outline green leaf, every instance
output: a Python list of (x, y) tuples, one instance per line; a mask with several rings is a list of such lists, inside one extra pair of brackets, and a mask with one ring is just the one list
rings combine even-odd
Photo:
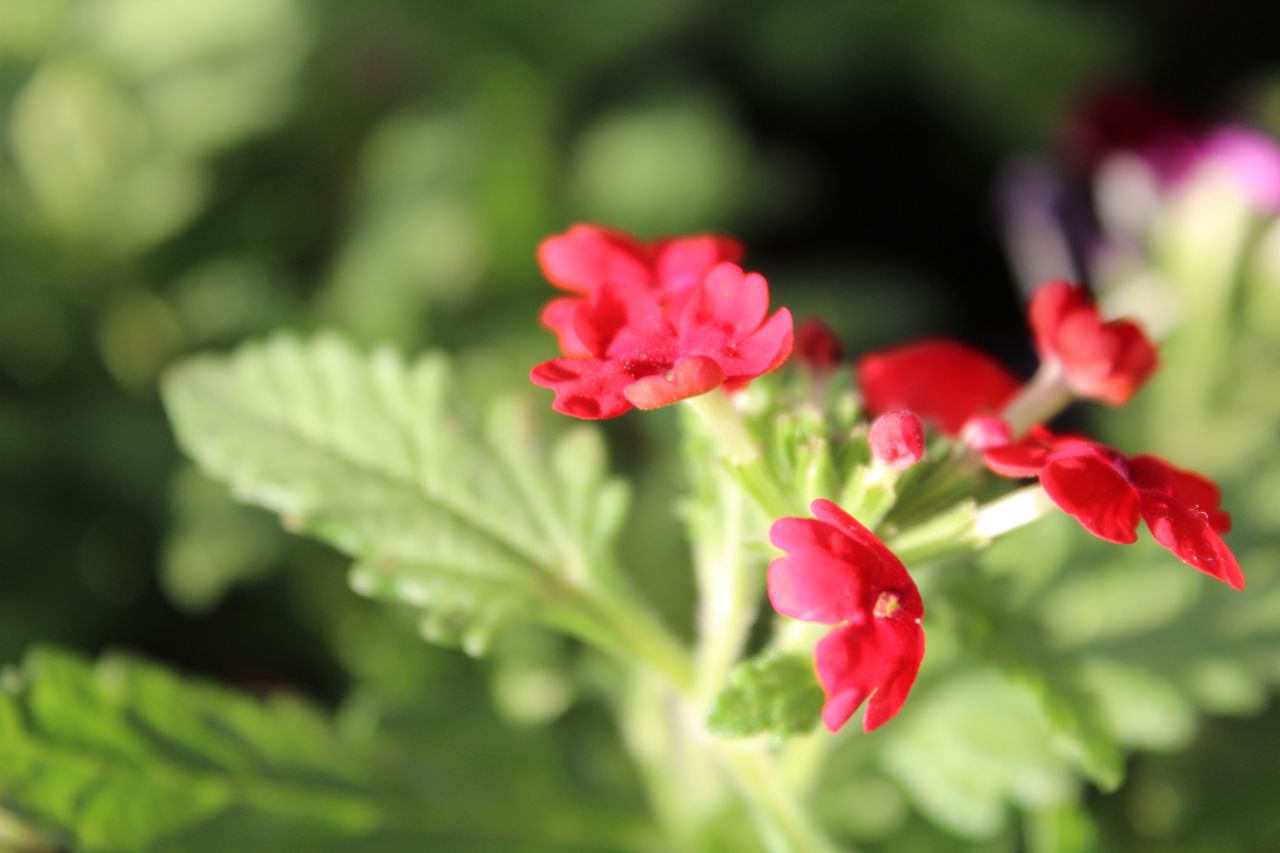
[(29, 653), (20, 669), (6, 673), (0, 706), (0, 802), (63, 833), (77, 849), (126, 850), (148, 848), (233, 813), (251, 820), (272, 822), (278, 829), (336, 840), (355, 838), (379, 826), (386, 803), (369, 759), (340, 738), (325, 718), (297, 700), (278, 698), (260, 702), (208, 684), (184, 681), (156, 666), (129, 657), (109, 656), (94, 665), (63, 652), (43, 648)]
[(893, 737), (884, 742), (886, 768), (896, 777), (920, 809), (935, 822), (961, 835), (977, 838), (993, 837), (1003, 828), (1009, 804), (1037, 807), (1059, 804), (1074, 794), (1076, 783), (1067, 759), (1052, 745), (1053, 734), (1038, 703), (999, 672), (970, 666), (921, 696), (913, 695), (892, 727)]
[(1052, 732), (1052, 744), (1102, 790), (1112, 790), (1119, 785), (1124, 773), (1123, 757), (1094, 694), (1085, 686), (1074, 660), (1062, 658), (1045, 641), (1042, 625), (1013, 606), (1001, 580), (979, 575), (952, 582), (950, 605), (965, 645), (999, 667), (1010, 681), (1038, 703)]
[(742, 737), (765, 733), (783, 737), (802, 734), (812, 729), (818, 723), (823, 701), (822, 690), (816, 682), (811, 662), (802, 656), (787, 654), (772, 654), (743, 662), (730, 673), (728, 686), (716, 699), (708, 719), (708, 728), (721, 737)]
[(597, 431), (584, 426), (569, 430), (548, 453), (533, 433), (531, 409), (512, 401), (499, 401), (481, 427), (472, 422), (455, 394), (444, 359), (431, 355), (409, 364), (385, 348), (367, 356), (335, 336), (320, 336), (309, 342), (280, 336), (244, 347), (229, 357), (196, 357), (171, 370), (164, 385), (165, 399), (180, 442), (207, 472), (229, 483), (239, 499), (277, 511), (288, 529), (318, 537), (357, 559), (350, 582), (362, 594), (407, 602), (423, 609), (423, 634), (479, 654), (499, 627), (514, 619), (536, 619), (608, 645), (614, 633), (592, 596), (612, 594), (621, 583), (610, 571), (609, 547), (626, 509), (625, 485), (606, 476), (604, 450)]
[(1089, 813), (1080, 803), (1067, 802), (1033, 811), (1028, 816), (1026, 839), (1027, 848), (1034, 853), (1087, 853), (1098, 849), (1099, 842), (1097, 829)]

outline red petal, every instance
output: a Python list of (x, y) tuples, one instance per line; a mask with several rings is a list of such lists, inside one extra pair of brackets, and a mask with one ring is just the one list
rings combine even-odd
[(1129, 320), (1117, 320), (1107, 324), (1115, 336), (1118, 351), (1110, 377), (1097, 391), (1096, 398), (1111, 405), (1121, 405), (1129, 399), (1141, 388), (1158, 367), (1158, 357), (1156, 348), (1139, 325)]
[(1050, 281), (1037, 288), (1028, 307), (1028, 318), (1037, 350), (1044, 359), (1057, 353), (1057, 339), (1060, 327), (1066, 318), (1078, 310), (1091, 306), (1091, 301), (1082, 287), (1063, 281)]
[[(856, 618), (869, 606), (868, 588), (856, 570), (847, 563), (820, 552), (796, 552), (793, 556), (775, 559), (770, 564), (768, 572), (768, 594), (772, 607), (782, 615), (806, 621), (837, 624)], [(817, 525), (819, 523), (803, 519), (787, 518), (774, 523), (774, 532), (784, 523)]]
[(586, 323), (596, 330), (597, 339), (604, 344), (604, 358), (660, 364), (664, 370), (673, 365), (679, 355), (675, 331), (662, 308), (651, 294), (646, 291), (611, 285), (603, 285), (592, 292), (590, 310), (581, 307), (575, 317), (575, 328), (584, 338), (587, 334), (581, 323)]
[(1235, 589), (1243, 589), (1245, 582), (1242, 571), (1235, 557), (1211, 525), (1207, 514), (1184, 505), (1172, 498), (1154, 491), (1145, 491), (1142, 495), (1142, 513), (1148, 527), (1157, 541), (1189, 565), (1226, 583)]
[(901, 606), (905, 611), (918, 618), (923, 617), (923, 609), (917, 587), (900, 560), (876, 535), (833, 502), (825, 499), (817, 499), (812, 502), (810, 508), (816, 518), (842, 533), (845, 539), (865, 550), (857, 552), (870, 554), (872, 560), (864, 558), (856, 561), (860, 568), (871, 576), (870, 582), (878, 596), (880, 592), (891, 591), (901, 596)]
[(793, 348), (793, 322), (789, 309), (783, 308), (777, 311), (754, 333), (733, 345), (731, 353), (721, 354), (717, 359), (727, 374), (737, 382), (766, 374), (776, 369), (786, 361)]
[(891, 617), (847, 625), (833, 631), (821, 640), (815, 650), (815, 661), (818, 678), (826, 694), (823, 715), (824, 724), (831, 732), (840, 729), (868, 696), (873, 695), (863, 729), (869, 732), (882, 725), (898, 713), (914, 682), (924, 653), (923, 631), (915, 619)]
[(774, 560), (769, 567), (768, 582), (770, 601), (779, 613), (795, 618), (832, 624), (857, 618), (872, 609), (878, 591), (875, 587), (881, 571), (881, 557), (870, 544), (861, 538), (851, 537), (846, 528), (818, 520), (799, 518), (781, 518), (770, 529), (770, 541), (790, 556)]
[[(925, 639), (924, 632), (919, 622), (913, 619), (885, 619), (875, 621), (881, 638), (879, 645), (883, 653), (890, 655), (893, 661), (877, 690), (871, 695), (864, 721), (864, 731), (870, 732), (892, 719), (901, 709), (916, 679), (925, 652)], [(891, 643), (892, 651), (887, 650)]]
[(1155, 349), (1137, 324), (1123, 319), (1102, 324), (1095, 310), (1082, 310), (1068, 316), (1059, 327), (1054, 355), (1061, 361), (1069, 383), (1076, 394), (1115, 405), (1123, 404), (1144, 384), (1156, 367), (1157, 358)]
[(990, 356), (962, 343), (943, 339), (934, 339), (865, 355), (857, 362), (857, 376), (867, 408), (874, 414), (903, 409), (910, 410), (927, 420), (933, 421), (948, 435), (956, 435), (972, 416), (986, 414), (997, 414), (1019, 387), (1019, 381)]
[(1109, 541), (1125, 544), (1136, 542), (1136, 530), (1140, 514), (1139, 492), (1115, 464), (1118, 454), (1101, 445), (1088, 445), (1080, 443), (1066, 449), (1054, 452), (1040, 474), (1040, 481), (1046, 492), (1055, 503), (1094, 535)]
[(743, 254), (743, 247), (737, 240), (716, 235), (699, 235), (657, 241), (652, 245), (656, 258), (656, 277), (665, 295), (687, 290), (700, 284), (710, 269), (719, 262), (738, 262)]
[(678, 401), (703, 394), (721, 385), (724, 380), (724, 373), (716, 362), (710, 359), (696, 356), (681, 358), (668, 375), (658, 374), (643, 378), (627, 386), (623, 393), (632, 404), (643, 410), (649, 410), (672, 404)]
[(1047, 462), (1050, 454), (1056, 445), (1057, 437), (1044, 428), (1037, 426), (1032, 428), (1024, 438), (1017, 442), (990, 448), (983, 453), (984, 460), (990, 469), (1001, 476), (1016, 478), (1037, 477)]
[(545, 327), (556, 334), (562, 352), (568, 356), (582, 356), (589, 355), (590, 351), (580, 339), (573, 327), (573, 315), (581, 300), (575, 297), (563, 297), (554, 299), (545, 305), (540, 315), (540, 320)]
[(648, 249), (626, 233), (593, 225), (578, 224), (563, 233), (543, 240), (538, 249), (538, 261), (546, 278), (554, 285), (573, 292), (588, 293), (596, 286), (608, 282), (629, 287), (646, 287), (653, 281)]
[(1060, 363), (1072, 388), (1078, 395), (1117, 405), (1126, 401), (1144, 384), (1156, 367), (1157, 358), (1155, 349), (1138, 324), (1128, 320), (1103, 322), (1095, 304), (1082, 286), (1056, 281), (1044, 285), (1036, 291), (1029, 307), (1029, 318), (1038, 351), (1043, 359)]
[(1228, 533), (1231, 528), (1230, 515), (1221, 510), (1221, 491), (1212, 481), (1191, 471), (1179, 468), (1158, 457), (1147, 455), (1139, 455), (1129, 459), (1132, 482), (1141, 490), (1150, 490), (1169, 497), (1186, 507), (1206, 514), (1211, 527), (1219, 533)]
[(766, 279), (757, 273), (746, 273), (734, 263), (720, 263), (709, 271), (684, 308), (679, 324), (681, 341), (695, 347), (707, 347), (705, 340), (736, 341), (754, 332), (763, 322), (768, 309), (769, 295)]
[(579, 299), (572, 317), (572, 330), (588, 353), (599, 358), (605, 357), (610, 346), (620, 330), (628, 324), (629, 310), (622, 289), (616, 285), (606, 283), (594, 289), (588, 299)]
[(553, 406), (556, 411), (582, 419), (599, 419), (617, 417), (633, 407), (624, 394), (624, 389), (647, 371), (651, 372), (660, 368), (650, 365), (631, 364), (588, 358), (559, 358), (537, 365), (531, 372), (530, 377), (534, 384), (554, 390), (556, 395)]

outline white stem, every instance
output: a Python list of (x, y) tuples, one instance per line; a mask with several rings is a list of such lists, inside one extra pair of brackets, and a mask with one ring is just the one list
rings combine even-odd
[(1035, 521), (1057, 510), (1057, 506), (1038, 483), (1017, 490), (979, 508), (974, 527), (975, 534), (986, 540), (990, 540)]
[(1056, 362), (1048, 361), (1042, 363), (1040, 368), (1030, 382), (1026, 383), (1006, 406), (1002, 415), (1015, 436), (1020, 436), (1033, 426), (1048, 421), (1070, 403), (1073, 397), (1064, 372)]

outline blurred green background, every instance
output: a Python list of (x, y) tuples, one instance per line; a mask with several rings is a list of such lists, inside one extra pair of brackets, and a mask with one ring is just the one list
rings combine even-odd
[[(853, 352), (929, 332), (962, 335), (1027, 370), (1033, 363), (992, 200), (1002, 165), (1023, 152), (1056, 152), (1068, 112), (1096, 84), (1135, 85), (1197, 117), (1245, 113), (1280, 130), (1280, 55), (1253, 2), (1022, 2), (1015, 0), (791, 3), (603, 0), (427, 2), (400, 0), (0, 0), (0, 662), (15, 662), (35, 640), (93, 653), (121, 647), (248, 689), (289, 688), (331, 704), (361, 688), (403, 699), (419, 721), (476, 717), (524, 745), (530, 774), (551, 760), (569, 777), (627, 792), (635, 786), (599, 704), (555, 682), (556, 643), (517, 643), (480, 664), (415, 641), (411, 620), (349, 593), (339, 556), (283, 533), (267, 514), (241, 507), (180, 459), (160, 404), (156, 381), (167, 364), (192, 351), (223, 349), (276, 328), (339, 328), (361, 342), (453, 351), (475, 396), (523, 384), (526, 367), (553, 354), (534, 318), (550, 292), (533, 263), (537, 241), (575, 221), (600, 221), (648, 236), (711, 229), (741, 236), (780, 304), (826, 317)], [(1253, 722), (1209, 722), (1181, 755), (1135, 758), (1127, 787), (1096, 804), (1103, 836), (1129, 849), (1263, 849), (1280, 845), (1280, 817), (1258, 804), (1280, 795), (1274, 707)], [(621, 467), (644, 476), (629, 541), (652, 543), (676, 488), (672, 472), (641, 466), (654, 429), (627, 419), (609, 426)], [(678, 620), (689, 582), (673, 569), (646, 582)], [(1227, 507), (1275, 497), (1276, 478), (1243, 473)], [(686, 566), (680, 541), (646, 545), (651, 565)], [(554, 717), (545, 753), (524, 727)], [(1254, 524), (1256, 542), (1275, 527), (1270, 515)], [(546, 707), (519, 700), (530, 683)], [(1003, 835), (985, 846), (1016, 850)]]

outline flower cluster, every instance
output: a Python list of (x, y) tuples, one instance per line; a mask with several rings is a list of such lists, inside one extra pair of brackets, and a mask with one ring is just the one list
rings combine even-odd
[(1153, 456), (1129, 457), (1098, 442), (1074, 436), (1055, 436), (1033, 418), (1023, 439), (1014, 442), (1015, 428), (991, 416), (1002, 404), (1007, 420), (1017, 420), (1015, 412), (1038, 411), (1037, 403), (1047, 398), (1055, 406), (1060, 392), (1117, 406), (1130, 399), (1152, 374), (1158, 362), (1156, 349), (1136, 323), (1124, 319), (1104, 321), (1083, 287), (1055, 280), (1040, 287), (1029, 304), (1028, 319), (1042, 364), (1038, 377), (1018, 391), (1016, 379), (993, 359), (960, 343), (936, 339), (870, 355), (859, 361), (858, 372), (867, 406), (873, 413), (906, 406), (979, 451), (993, 472), (1008, 477), (1037, 477), (1049, 497), (1091, 533), (1114, 543), (1134, 543), (1138, 518), (1142, 517), (1158, 542), (1188, 564), (1239, 589), (1245, 584), (1239, 565), (1219, 535), (1230, 529), (1229, 516), (1220, 509), (1220, 493), (1210, 481)]
[(534, 383), (555, 391), (555, 410), (585, 419), (613, 418), (633, 408), (654, 409), (725, 386), (733, 389), (779, 367), (790, 354), (793, 340), (792, 318), (785, 308), (768, 317), (769, 292), (765, 278), (731, 263), (742, 255), (738, 243), (710, 235), (643, 244), (621, 233), (583, 224), (541, 244), (538, 260), (550, 282), (578, 295), (555, 299), (544, 308), (542, 322), (557, 335), (564, 356), (537, 365), (530, 374)]
[[(1029, 303), (1028, 322), (1041, 365), (1026, 383), (993, 358), (961, 341), (931, 339), (864, 355), (853, 369), (871, 425), (853, 430), (870, 452), (861, 482), (891, 492), (900, 475), (925, 457), (927, 426), (950, 438), (956, 451), (938, 464), (964, 456), (975, 473), (985, 467), (1005, 478), (1037, 477), (1045, 495), (1092, 534), (1115, 543), (1133, 543), (1142, 519), (1158, 542), (1183, 561), (1237, 589), (1244, 585), (1241, 568), (1221, 537), (1231, 526), (1214, 483), (1151, 455), (1130, 456), (1085, 437), (1054, 434), (1043, 425), (1074, 397), (1120, 406), (1136, 394), (1158, 366), (1156, 347), (1133, 320), (1104, 318), (1083, 286), (1055, 280), (1040, 286)], [(548, 281), (572, 294), (555, 299), (543, 310), (542, 321), (556, 336), (563, 354), (532, 369), (532, 381), (555, 392), (554, 409), (579, 418), (604, 418), (667, 405), (723, 387), (731, 391), (781, 366), (793, 349), (792, 319), (785, 307), (770, 315), (766, 279), (737, 265), (742, 247), (728, 238), (706, 235), (641, 243), (625, 234), (581, 224), (542, 243), (538, 258)], [(869, 527), (821, 495), (810, 495), (812, 518), (784, 516), (773, 523), (769, 539), (785, 553), (768, 568), (768, 598), (782, 616), (835, 626), (814, 648), (815, 671), (825, 694), (822, 721), (834, 732), (865, 703), (864, 729), (871, 731), (897, 715), (914, 683), (924, 655), (923, 602), (903, 563)], [(842, 361), (839, 339), (820, 321), (810, 320), (794, 335), (798, 362), (821, 381), (805, 387), (821, 390)], [(868, 510), (866, 522), (874, 527), (884, 515)], [(753, 454), (750, 464), (765, 465), (762, 454)], [(756, 486), (770, 473), (753, 473)]]

